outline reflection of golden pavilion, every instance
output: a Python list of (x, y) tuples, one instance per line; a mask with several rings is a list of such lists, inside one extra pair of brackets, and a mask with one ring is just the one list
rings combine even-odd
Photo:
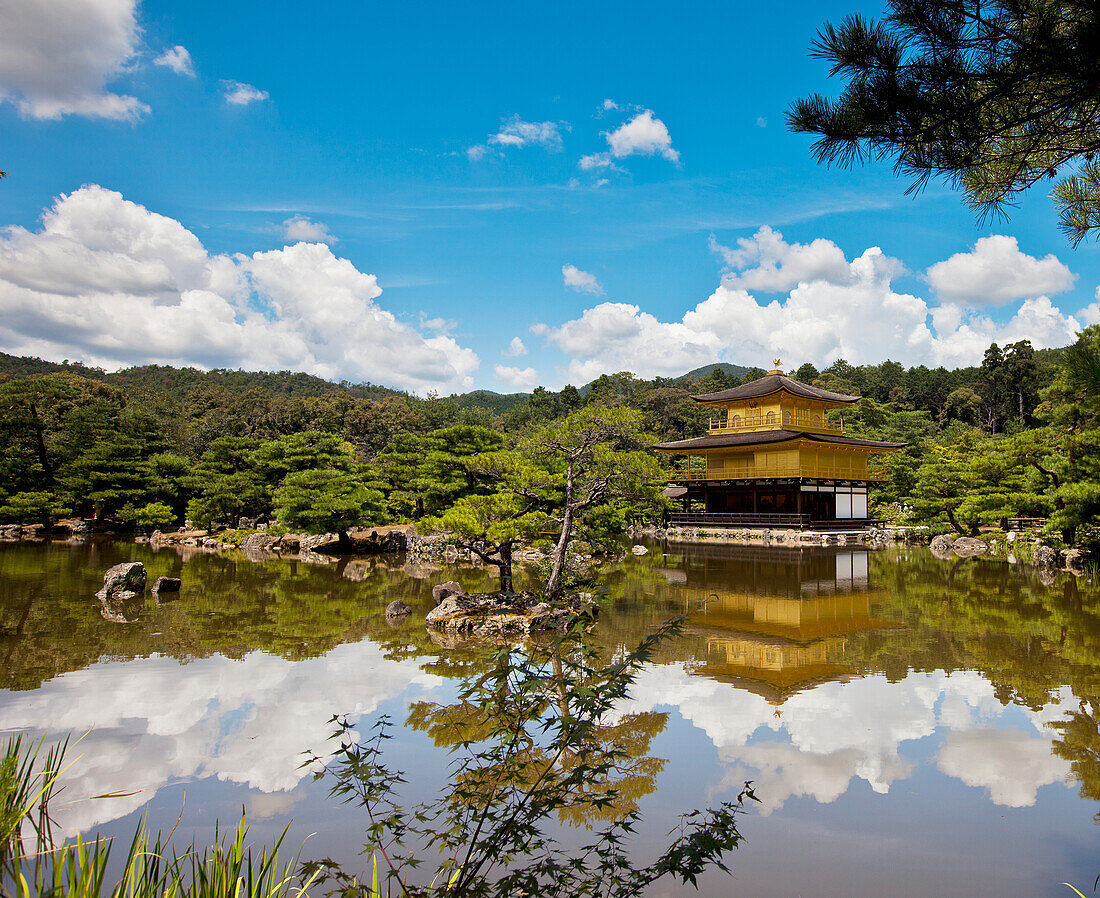
[(769, 548), (734, 546), (687, 548), (682, 568), (669, 572), (669, 595), (679, 602), (688, 621), (687, 634), (705, 639), (706, 662), (695, 665), (693, 673), (733, 683), (781, 703), (792, 693), (824, 681), (848, 678), (856, 672), (846, 661), (847, 638), (851, 634), (898, 626), (874, 615), (874, 607), (887, 599), (885, 590), (873, 588), (868, 578), (868, 551), (820, 548)]

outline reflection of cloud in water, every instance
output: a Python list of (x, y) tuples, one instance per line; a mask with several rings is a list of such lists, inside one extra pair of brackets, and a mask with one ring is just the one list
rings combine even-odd
[(1012, 807), (1028, 807), (1034, 805), (1038, 788), (1051, 783), (1065, 781), (1071, 771), (1069, 762), (1051, 754), (1050, 739), (1037, 738), (1022, 731), (984, 729), (950, 733), (939, 754), (938, 765), (941, 771), (960, 780), (968, 786), (988, 788), (990, 798), (995, 804)]
[[(255, 651), (237, 662), (218, 655), (182, 665), (172, 659), (156, 657), (120, 663), (99, 664), (55, 678), (33, 692), (0, 692), (0, 730), (30, 729), (55, 735), (88, 733), (68, 754), (72, 763), (58, 807), (59, 823), (72, 830), (84, 830), (128, 813), (146, 803), (159, 788), (174, 782), (212, 775), (268, 794), (293, 789), (308, 772), (300, 768), (303, 751), (323, 749), (333, 713), (366, 714), (412, 687), (432, 690), (443, 680), (422, 671), (415, 660), (389, 661), (375, 644), (365, 641), (339, 646), (324, 656), (295, 663)], [(87, 801), (90, 796), (119, 790), (140, 792), (127, 798)]]
[(763, 814), (778, 809), (790, 797), (811, 797), (822, 803), (832, 802), (846, 791), (854, 778), (864, 779), (876, 793), (886, 793), (894, 782), (910, 777), (914, 765), (900, 754), (902, 745), (946, 732), (938, 767), (944, 773), (970, 785), (987, 787), (993, 803), (1015, 807), (1034, 803), (1037, 788), (1066, 778), (1069, 765), (1051, 754), (1054, 733), (1044, 724), (1061, 716), (1062, 703), (1070, 699), (1069, 690), (1037, 714), (1014, 706), (1006, 708), (995, 698), (993, 686), (976, 672), (912, 673), (896, 683), (878, 675), (847, 682), (832, 682), (793, 695), (777, 709), (758, 695), (691, 674), (679, 665), (652, 665), (640, 674), (630, 700), (619, 707), (620, 714), (670, 705), (707, 735), (727, 768), (718, 790), (736, 787), (751, 778), (764, 802)]

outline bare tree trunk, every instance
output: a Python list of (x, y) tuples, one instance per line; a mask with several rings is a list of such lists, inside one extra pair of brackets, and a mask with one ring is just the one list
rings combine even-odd
[(557, 599), (561, 591), (562, 576), (569, 545), (573, 520), (572, 508), (567, 504), (563, 515), (561, 535), (555, 548), (551, 572), (546, 585), (545, 597), (551, 601)]
[(952, 510), (947, 508), (946, 513), (948, 521), (953, 528), (959, 535), (964, 536), (968, 535), (967, 531), (962, 526), (955, 518)]
[(500, 572), (500, 592), (507, 594), (514, 593), (513, 577), (512, 554), (512, 544), (511, 540), (506, 540), (500, 544), (498, 551), (501, 560), (496, 564)]

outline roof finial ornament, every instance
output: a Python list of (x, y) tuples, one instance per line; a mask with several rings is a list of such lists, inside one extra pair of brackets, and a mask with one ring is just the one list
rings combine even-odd
[(769, 373), (776, 374), (782, 374), (781, 363), (781, 358), (775, 357), (773, 360), (774, 369)]

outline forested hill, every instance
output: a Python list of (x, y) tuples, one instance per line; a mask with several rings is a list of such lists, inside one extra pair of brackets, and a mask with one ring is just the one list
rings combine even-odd
[[(68, 373), (110, 384), (128, 393), (155, 392), (165, 394), (173, 400), (181, 401), (194, 391), (213, 387), (235, 393), (257, 390), (268, 396), (295, 399), (316, 398), (342, 392), (356, 398), (380, 399), (408, 395), (401, 391), (379, 385), (329, 381), (308, 373), (285, 371), (271, 372), (222, 369), (203, 370), (159, 365), (142, 365), (108, 373), (102, 369), (69, 362), (58, 363), (30, 357), (20, 357), (0, 352), (0, 381), (60, 373)], [(524, 400), (528, 393), (500, 394), (484, 389), (454, 396), (460, 408), (482, 407), (499, 414), (507, 411)]]
[(680, 381), (695, 380), (703, 380), (710, 377), (720, 371), (731, 377), (741, 380), (751, 369), (744, 366), (723, 362), (718, 362), (694, 369), (681, 377)]

